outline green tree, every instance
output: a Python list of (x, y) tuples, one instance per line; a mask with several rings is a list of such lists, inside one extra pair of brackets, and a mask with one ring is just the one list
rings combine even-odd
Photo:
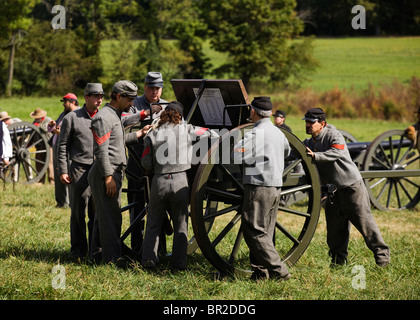
[(0, 39), (9, 43), (6, 45), (9, 49), (8, 74), (6, 88), (6, 96), (12, 96), (12, 89), (14, 70), (14, 64), (16, 47), (19, 43), (25, 32), (31, 25), (32, 20), (29, 15), (34, 7), (40, 0), (3, 0), (2, 4), (2, 8), (0, 12)]
[[(165, 78), (175, 77), (194, 78), (202, 77), (205, 71), (209, 66), (209, 60), (205, 58), (202, 49), (202, 45), (207, 29), (206, 24), (200, 20), (200, 12), (197, 0), (137, 0), (138, 5), (137, 20), (133, 23), (136, 31), (143, 37), (147, 39), (147, 44), (141, 43), (138, 52), (138, 65), (143, 71), (146, 70), (166, 70)], [(161, 41), (171, 39), (175, 41)]]
[(202, 78), (205, 71), (211, 67), (210, 59), (203, 54), (203, 40), (205, 39), (207, 32), (207, 26), (200, 15), (199, 1), (191, 0), (174, 1), (173, 5), (168, 12), (170, 16), (169, 20), (168, 35), (178, 40), (177, 45), (179, 49), (183, 51), (185, 56), (189, 57), (191, 61), (183, 74), (185, 78)]
[(311, 57), (312, 46), (310, 40), (298, 41), (291, 41), (298, 38), (303, 29), (303, 23), (295, 13), (295, 0), (200, 0), (204, 20), (208, 25), (211, 44), (215, 50), (228, 53), (231, 61), (214, 70), (218, 76), (227, 75), (233, 77), (240, 77), (249, 90), (252, 84), (256, 85), (262, 81), (267, 85), (274, 87), (281, 85), (287, 85), (286, 80), (293, 74), (296, 80), (302, 80), (305, 73), (314, 68), (314, 61)]
[(83, 57), (85, 45), (85, 40), (78, 38), (77, 34), (72, 30), (56, 31), (51, 28), (50, 22), (35, 22), (27, 33), (26, 39), (31, 39), (31, 41), (24, 41), (20, 47), (16, 59), (16, 81), (18, 85), (19, 93), (27, 95), (36, 94), (57, 94), (61, 95), (69, 91), (74, 91), (80, 88), (77, 84), (83, 79), (87, 79), (89, 70), (88, 66), (90, 62), (89, 58)]

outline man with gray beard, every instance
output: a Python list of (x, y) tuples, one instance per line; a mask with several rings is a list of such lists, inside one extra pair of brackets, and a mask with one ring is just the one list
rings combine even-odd
[(283, 181), (284, 158), (289, 155), (290, 149), (288, 141), (282, 132), (274, 126), (270, 119), (273, 107), (269, 97), (255, 97), (251, 104), (251, 118), (255, 124), (252, 130), (246, 133), (242, 141), (235, 145), (232, 154), (235, 163), (243, 163), (244, 167), (243, 172), (244, 194), (242, 210), (242, 223), (241, 227), (250, 252), (250, 260), (253, 271), (251, 278), (257, 280), (274, 278), (280, 280), (287, 280), (290, 276), (286, 265), (282, 262), (273, 242), (273, 237), (281, 193), (281, 188)]

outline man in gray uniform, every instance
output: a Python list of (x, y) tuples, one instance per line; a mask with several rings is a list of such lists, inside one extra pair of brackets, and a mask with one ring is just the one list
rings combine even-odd
[(120, 202), (123, 176), (127, 161), (125, 148), (125, 144), (137, 143), (139, 138), (143, 136), (147, 131), (148, 127), (136, 132), (125, 134), (121, 117), (122, 112), (127, 110), (133, 103), (134, 98), (137, 96), (137, 87), (132, 81), (122, 80), (114, 84), (111, 94), (111, 101), (104, 106), (98, 113), (93, 120), (91, 125), (94, 143), (93, 152), (95, 158), (95, 162), (89, 172), (88, 179), (92, 192), (95, 205), (96, 215), (99, 231), (99, 237), (102, 249), (102, 260), (106, 263), (115, 262), (121, 258), (121, 231), (122, 219), (120, 207)]
[(54, 171), (55, 189), (55, 197), (57, 205), (55, 206), (58, 207), (67, 208), (69, 205), (69, 189), (67, 184), (63, 184), (60, 179), (60, 176), (58, 160), (58, 140), (61, 128), (62, 122), (65, 116), (70, 112), (75, 110), (79, 108), (77, 96), (72, 93), (68, 93), (60, 100), (63, 102), (64, 110), (59, 116), (56, 121), (51, 120), (48, 125), (48, 131), (55, 134), (50, 138), (49, 143), (52, 148), (53, 152), (52, 154), (53, 158)]
[(347, 260), (349, 238), (351, 222), (362, 235), (369, 249), (373, 252), (377, 266), (386, 266), (390, 261), (390, 250), (384, 241), (371, 213), (369, 196), (359, 171), (351, 158), (343, 137), (337, 130), (326, 127), (326, 119), (324, 111), (320, 108), (310, 108), (302, 119), (306, 121), (306, 133), (313, 137), (303, 140), (307, 148), (307, 152), (312, 158), (318, 169), (323, 184), (334, 184), (337, 188), (332, 201), (327, 201), (325, 209), (327, 228), (327, 243), (329, 247), (329, 253), (332, 258), (332, 264), (345, 264)]
[[(104, 92), (100, 83), (88, 83), (85, 89), (84, 96), (86, 102), (83, 107), (67, 114), (64, 118), (61, 127), (58, 145), (58, 157), (60, 177), (61, 182), (65, 185), (69, 185), (71, 215), (70, 224), (71, 246), (71, 255), (76, 258), (81, 258), (85, 257), (89, 250), (92, 251), (92, 240), (94, 217), (94, 211), (93, 200), (91, 196), (91, 191), (87, 179), (88, 173), (93, 163), (93, 139), (91, 129), (91, 121), (98, 111), (102, 103)], [(88, 239), (86, 236), (86, 224), (85, 222), (86, 212), (88, 217)]]
[(199, 139), (210, 137), (218, 139), (219, 135), (215, 132), (206, 128), (198, 127), (182, 122), (183, 112), (182, 104), (173, 100), (162, 113), (158, 126), (147, 135), (144, 140), (144, 150), (141, 161), (143, 167), (153, 175), (151, 187), (151, 195), (142, 255), (142, 265), (146, 267), (154, 267), (158, 261), (158, 246), (164, 221), (168, 210), (174, 223), (174, 230), (173, 249), (171, 257), (171, 269), (185, 269), (187, 264), (187, 255), (188, 239), (187, 234), (188, 224), (188, 211), (190, 192), (186, 171), (191, 168), (193, 153), (193, 143)]
[(250, 250), (250, 260), (253, 270), (252, 279), (260, 279), (275, 278), (281, 280), (287, 280), (290, 276), (286, 265), (282, 262), (273, 242), (273, 237), (283, 181), (284, 158), (289, 155), (290, 149), (288, 141), (282, 132), (275, 127), (270, 119), (272, 111), (272, 104), (269, 97), (256, 97), (252, 102), (251, 116), (254, 123), (253, 129), (245, 134), (244, 139), (235, 145), (232, 154), (235, 163), (244, 163), (243, 181), (245, 189), (242, 210), (242, 228), (245, 240)]
[[(156, 106), (151, 106), (151, 103), (166, 103), (166, 100), (161, 99), (163, 88), (163, 79), (160, 72), (149, 72), (145, 79), (144, 90), (144, 94), (135, 98), (133, 104), (130, 109), (130, 114), (141, 114), (151, 109), (156, 108)], [(134, 207), (130, 209), (130, 222), (132, 223), (142, 211), (144, 209), (145, 205), (144, 191), (132, 193), (134, 192), (127, 193), (127, 198), (129, 203), (138, 202)], [(140, 253), (142, 245), (144, 233), (144, 219), (132, 230), (131, 237), (131, 247), (134, 252)], [(131, 154), (129, 154), (127, 166), (127, 170), (133, 174), (139, 179), (144, 176), (141, 169)], [(128, 189), (135, 190), (143, 190), (143, 183), (128, 176), (127, 178), (128, 184)], [(140, 139), (140, 141), (132, 146), (133, 150), (139, 155), (141, 155), (143, 151), (143, 139)], [(151, 117), (144, 118), (145, 123), (150, 123), (159, 117), (161, 113), (153, 113)], [(162, 106), (163, 110), (166, 106)]]

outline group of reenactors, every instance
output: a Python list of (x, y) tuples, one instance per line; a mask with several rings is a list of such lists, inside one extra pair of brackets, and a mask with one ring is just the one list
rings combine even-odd
[[(133, 105), (134, 100), (139, 98), (137, 85), (127, 79), (115, 83), (112, 89), (109, 102), (100, 109), (104, 95), (102, 84), (98, 83), (88, 83), (84, 93), (85, 105), (70, 112), (65, 109), (66, 113), (59, 124), (60, 116), (55, 123), (50, 123), (59, 128), (58, 140), (56, 150), (60, 183), (64, 186), (68, 186), (71, 212), (71, 255), (76, 258), (83, 258), (89, 255), (94, 261), (117, 262), (122, 258), (121, 229), (122, 224), (121, 205), (121, 195), (125, 169), (127, 165), (126, 151), (125, 146), (138, 144), (149, 128), (149, 125), (135, 132), (127, 133), (124, 127), (141, 122), (152, 114), (161, 111), (162, 107), (158, 105), (131, 113), (127, 112)], [(145, 87), (152, 85), (158, 80), (162, 83), (161, 75), (157, 73), (149, 73), (146, 79)], [(63, 96), (64, 103), (69, 99), (70, 95)], [(85, 220), (88, 216), (87, 233)]]
[[(141, 264), (146, 268), (155, 268), (159, 262), (158, 247), (168, 212), (172, 218), (174, 236), (170, 267), (178, 271), (187, 268), (189, 186), (187, 172), (191, 167), (191, 163), (161, 162), (159, 148), (165, 143), (174, 143), (178, 149), (191, 150), (192, 140), (178, 138), (183, 134), (200, 138), (219, 137), (213, 130), (186, 124), (183, 118), (183, 105), (176, 101), (168, 102), (161, 99), (163, 84), (162, 74), (150, 71), (146, 76), (143, 96), (138, 96), (138, 86), (129, 80), (118, 81), (113, 86), (109, 102), (101, 108), (104, 92), (101, 83), (88, 83), (84, 92), (85, 104), (78, 108), (77, 96), (70, 93), (62, 98), (64, 110), (56, 121), (50, 121), (48, 130), (53, 133), (51, 140), (57, 177), (56, 182), (56, 194), (57, 206), (64, 206), (68, 202), (71, 209), (70, 233), (71, 237), (71, 255), (76, 258), (90, 257), (98, 262), (117, 263), (124, 257), (121, 240), (122, 217), (121, 212), (121, 195), (125, 169), (129, 169), (140, 177), (145, 172), (152, 175), (150, 199), (145, 199), (143, 192), (130, 193), (128, 201), (139, 203), (130, 210), (130, 222), (134, 221), (147, 204), (147, 226), (139, 224), (133, 231), (131, 239), (131, 249), (141, 255)], [(285, 112), (276, 111), (274, 125), (271, 120), (273, 106), (269, 97), (255, 97), (251, 104), (251, 116), (254, 126), (234, 147), (231, 156), (235, 163), (243, 163), (244, 198), (241, 213), (243, 234), (250, 251), (250, 260), (253, 271), (252, 278), (287, 280), (290, 276), (288, 269), (280, 257), (273, 243), (273, 237), (277, 212), (281, 196), (282, 176), (286, 159), (290, 153), (289, 143), (277, 125), (291, 131), (284, 123)], [(306, 132), (310, 137), (304, 140), (308, 154), (317, 167), (323, 184), (334, 184), (337, 188), (333, 201), (326, 203), (327, 241), (332, 265), (344, 265), (347, 261), (350, 227), (352, 223), (362, 235), (368, 248), (372, 251), (376, 264), (382, 267), (390, 263), (390, 249), (383, 239), (371, 213), (368, 193), (359, 171), (351, 158), (343, 136), (336, 130), (327, 126), (325, 111), (320, 108), (310, 108), (304, 116)], [(156, 119), (154, 126), (148, 124), (136, 132), (125, 133), (126, 126), (146, 121)], [(142, 171), (132, 158), (126, 155), (125, 145), (131, 145), (141, 158)], [(141, 190), (142, 184), (128, 176), (128, 189)], [(256, 135), (263, 135), (263, 145), (253, 146)], [(414, 134), (410, 130), (416, 142), (418, 129)], [(88, 219), (86, 232), (86, 214)]]

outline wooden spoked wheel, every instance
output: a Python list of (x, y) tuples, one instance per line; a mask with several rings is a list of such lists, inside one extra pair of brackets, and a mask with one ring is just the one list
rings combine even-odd
[[(242, 165), (226, 163), (226, 159), (229, 155), (235, 142), (242, 138), (244, 131), (252, 129), (252, 124), (247, 124), (232, 130), (221, 138), (219, 142), (211, 147), (206, 156), (207, 163), (201, 163), (197, 170), (191, 192), (191, 219), (195, 237), (201, 251), (211, 264), (223, 274), (241, 274), (250, 275), (249, 252), (241, 231), (241, 211), (243, 199)], [(283, 131), (293, 151), (293, 157), (287, 159), (283, 176), (284, 184), (282, 188), (282, 200), (278, 210), (276, 229), (273, 240), (278, 251), (283, 260), (290, 266), (295, 264), (308, 247), (317, 226), (321, 205), (321, 187), (317, 169), (306, 154), (306, 149), (302, 142), (290, 132)]]
[(37, 126), (27, 122), (17, 122), (8, 126), (13, 148), (13, 157), (10, 161), (10, 169), (6, 173), (6, 180), (19, 182), (25, 184), (32, 184), (38, 182), (45, 174), (47, 170), (51, 154), (50, 153), (50, 148), (46, 137)]
[(353, 135), (346, 131), (341, 129), (337, 129), (343, 136), (345, 140), (346, 143), (349, 143), (358, 142), (357, 138), (353, 136)]
[(399, 210), (412, 208), (420, 201), (420, 158), (418, 150), (414, 147), (412, 142), (405, 138), (403, 130), (391, 130), (383, 133), (376, 138), (369, 146), (367, 150), (363, 161), (361, 173), (369, 193), (371, 203), (378, 209), (383, 211), (390, 210)]

